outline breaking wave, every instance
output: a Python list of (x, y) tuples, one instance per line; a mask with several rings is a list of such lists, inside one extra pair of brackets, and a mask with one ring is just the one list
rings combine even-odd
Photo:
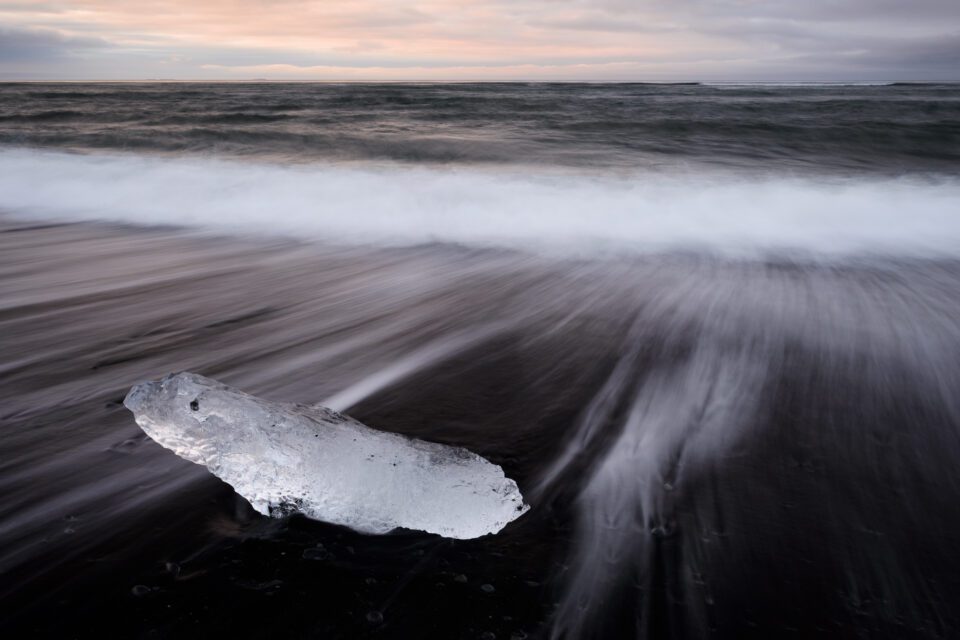
[(15, 148), (0, 150), (0, 210), (27, 219), (100, 220), (143, 225), (172, 225), (230, 233), (264, 233), (344, 243), (404, 245), (438, 242), (578, 253), (701, 250), (733, 255), (788, 251), (818, 254), (953, 255), (960, 247), (960, 221), (955, 212), (960, 196), (960, 182), (952, 178), (814, 178), (784, 177), (752, 179), (734, 173), (666, 174), (651, 171), (598, 175), (557, 170), (414, 167), (393, 165), (299, 164), (230, 161), (211, 157), (169, 157), (128, 154), (80, 154)]

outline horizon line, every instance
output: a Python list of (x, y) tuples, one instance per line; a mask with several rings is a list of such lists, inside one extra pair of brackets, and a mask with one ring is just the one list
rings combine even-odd
[(408, 79), (404, 80), (388, 79), (322, 79), (246, 78), (205, 78), (201, 79), (175, 78), (95, 79), (22, 79), (0, 77), (0, 84), (83, 83), (87, 84), (100, 83), (106, 84), (113, 83), (123, 84), (146, 83), (193, 83), (244, 84), (248, 83), (271, 84), (462, 84), (630, 84), (676, 86), (757, 85), (771, 84), (786, 85), (852, 85), (875, 86), (906, 85), (939, 85), (960, 84), (960, 79), (956, 80), (723, 80), (688, 81), (600, 80), (497, 80), (493, 79), (475, 80), (466, 80)]

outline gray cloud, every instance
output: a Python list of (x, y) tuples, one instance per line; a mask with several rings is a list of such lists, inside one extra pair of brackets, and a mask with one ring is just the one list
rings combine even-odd
[(759, 74), (764, 67), (789, 79), (800, 74), (805, 79), (840, 77), (847, 79), (870, 78), (960, 80), (960, 0), (766, 0), (753, 2), (740, 0), (597, 0), (577, 5), (591, 7), (582, 17), (582, 27), (587, 28), (609, 23), (614, 32), (618, 23), (629, 24), (639, 15), (671, 20), (677, 31), (725, 40), (740, 45), (749, 52), (743, 63)]
[(0, 2), (0, 12), (8, 13), (21, 12), (38, 13), (36, 12), (53, 13), (57, 13), (63, 10), (61, 5), (50, 3), (22, 2)]
[(65, 36), (55, 31), (43, 29), (19, 29), (0, 26), (0, 63), (21, 62), (52, 61), (69, 57), (78, 51), (108, 47), (109, 45), (105, 40), (95, 37), (87, 37)]
[(836, 63), (839, 59), (846, 65), (864, 68), (892, 69), (913, 74), (925, 71), (935, 73), (940, 77), (944, 74), (956, 76), (956, 70), (960, 68), (960, 33), (932, 38), (878, 38), (858, 41), (859, 49), (837, 54), (809, 54), (801, 59), (822, 64)]

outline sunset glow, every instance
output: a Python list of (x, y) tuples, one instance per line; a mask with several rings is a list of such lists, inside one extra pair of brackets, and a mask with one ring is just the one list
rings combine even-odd
[(467, 0), (322, 2), (298, 0), (154, 0), (134, 3), (115, 0), (0, 1), (0, 79), (147, 79), (446, 80), (621, 80), (648, 81), (831, 80), (878, 81), (894, 79), (957, 80), (960, 38), (953, 26), (960, 17), (960, 3), (944, 0), (911, 2), (850, 0), (744, 2), (735, 0), (628, 1)]

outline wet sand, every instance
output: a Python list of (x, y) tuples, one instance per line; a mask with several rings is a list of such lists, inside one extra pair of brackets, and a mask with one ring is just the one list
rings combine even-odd
[[(121, 637), (263, 636), (345, 638), (700, 637), (835, 637), (948, 638), (960, 631), (960, 511), (960, 264), (948, 261), (861, 260), (827, 264), (793, 259), (739, 261), (692, 254), (596, 260), (567, 260), (447, 245), (394, 248), (346, 248), (290, 240), (214, 237), (176, 229), (79, 224), (36, 225), (0, 218), (0, 628), (16, 637), (79, 637), (92, 633)], [(376, 538), (300, 518), (263, 519), (219, 480), (146, 439), (119, 402), (133, 383), (181, 370), (195, 371), (271, 400), (332, 403), (370, 426), (471, 448), (515, 477), (534, 509), (496, 537), (453, 542), (409, 531)]]

